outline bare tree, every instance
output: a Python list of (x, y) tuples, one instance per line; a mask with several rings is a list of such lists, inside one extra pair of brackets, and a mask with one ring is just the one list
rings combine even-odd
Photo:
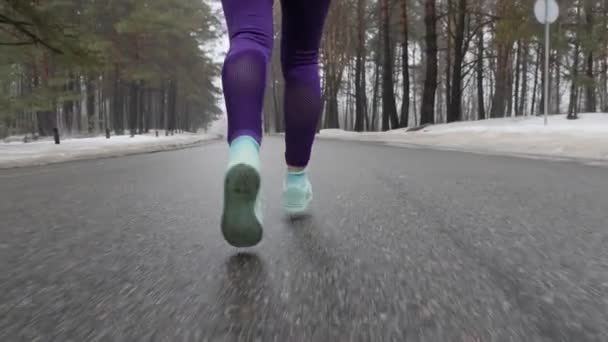
[(426, 76), (424, 86), (421, 108), (421, 124), (432, 124), (435, 120), (435, 100), (437, 85), (437, 38), (436, 25), (437, 21), (436, 8), (436, 4), (435, 0), (425, 0), (425, 11), (424, 19), (426, 31)]

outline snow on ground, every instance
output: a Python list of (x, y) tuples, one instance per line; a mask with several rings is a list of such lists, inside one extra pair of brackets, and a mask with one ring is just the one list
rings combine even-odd
[(208, 129), (207, 128), (206, 133), (214, 135), (221, 137), (225, 137), (227, 130), (227, 117), (224, 115), (212, 123)]
[(322, 130), (319, 137), (338, 139), (372, 141), (393, 144), (406, 144), (484, 153), (511, 154), (524, 156), (591, 159), (603, 161), (608, 161), (608, 114), (592, 113), (594, 114), (580, 114), (578, 120), (567, 120), (565, 115), (555, 115), (549, 116), (549, 124), (545, 127), (543, 117), (527, 117), (507, 118), (434, 125), (415, 132), (408, 132), (402, 129), (385, 132), (356, 133), (337, 130)]
[(139, 153), (152, 152), (173, 149), (190, 145), (203, 141), (217, 138), (217, 135), (209, 134), (182, 133), (171, 136), (165, 136), (163, 131), (159, 131), (159, 138), (153, 133), (136, 136), (132, 138), (128, 135), (114, 136), (107, 140), (104, 136), (85, 138), (62, 139), (60, 145), (55, 145), (52, 139), (46, 139), (27, 143), (17, 142), (0, 143), (0, 168), (5, 168), (46, 164), (74, 160), (118, 156)]
[(469, 122), (461, 122), (432, 126), (422, 131), (425, 132), (435, 133), (456, 132), (478, 132), (483, 133), (487, 132), (504, 133), (537, 133), (541, 134), (554, 133), (570, 133), (578, 135), (588, 133), (608, 133), (608, 114), (601, 114), (581, 114), (578, 120), (570, 120), (566, 119), (566, 115), (556, 115), (548, 117), (548, 125), (544, 126), (544, 120), (543, 116), (506, 118), (500, 119), (492, 119)]

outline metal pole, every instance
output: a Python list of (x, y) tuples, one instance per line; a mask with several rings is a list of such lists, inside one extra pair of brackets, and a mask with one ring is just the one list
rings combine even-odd
[(548, 0), (545, 0), (545, 69), (544, 102), (544, 124), (546, 125), (548, 124), (549, 96), (549, 65), (550, 43), (550, 26), (548, 18), (549, 14), (549, 7)]

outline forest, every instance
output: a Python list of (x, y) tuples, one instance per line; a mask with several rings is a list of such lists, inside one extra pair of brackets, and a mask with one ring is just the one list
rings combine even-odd
[[(334, 0), (326, 23), (321, 63), (323, 80), (324, 112), (319, 128), (337, 128), (359, 131), (379, 131), (437, 123), (538, 114), (544, 112), (544, 26), (538, 23), (533, 14), (533, 0)], [(558, 0), (561, 15), (551, 28), (549, 113), (567, 114), (574, 119), (579, 112), (608, 112), (608, 0)], [(276, 54), (273, 58), (272, 80), (266, 96), (266, 129), (282, 131), (280, 62)], [(279, 9), (276, 5), (275, 27), (280, 24)], [(281, 44), (278, 35), (274, 46)]]
[(140, 134), (153, 129), (165, 129), (167, 134), (177, 131), (195, 131), (208, 125), (222, 112), (217, 105), (221, 91), (213, 83), (219, 74), (220, 67), (210, 59), (207, 43), (218, 37), (218, 19), (206, 2), (196, 0), (36, 0), (0, 0), (0, 136), (27, 134), (34, 136), (52, 135), (55, 127), (62, 135), (73, 136), (94, 135), (107, 131), (116, 134)]
[[(319, 128), (338, 128), (357, 131), (381, 131), (437, 123), (541, 114), (544, 110), (543, 88), (546, 81), (550, 85), (549, 112), (575, 119), (578, 112), (608, 112), (608, 0), (559, 0), (560, 18), (552, 25), (549, 79), (544, 79), (544, 27), (535, 20), (532, 0), (333, 0), (326, 23), (320, 60), (324, 108)], [(220, 6), (218, 0), (0, 0), (0, 137), (16, 134), (49, 135), (55, 127), (64, 135), (85, 135), (111, 131), (115, 134), (138, 134), (153, 129), (193, 131), (206, 127), (221, 115), (221, 90), (217, 86), (222, 64), (212, 58), (213, 41), (227, 39), (221, 12), (211, 10)], [(282, 96), (284, 84), (280, 67), (280, 7), (277, 0), (274, 7), (275, 43), (265, 96), (264, 127), (265, 132), (283, 132)]]

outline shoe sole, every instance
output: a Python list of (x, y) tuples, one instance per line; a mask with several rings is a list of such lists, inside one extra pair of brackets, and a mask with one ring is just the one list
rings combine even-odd
[(229, 169), (226, 174), (224, 188), (224, 205), (221, 223), (221, 231), (226, 241), (234, 247), (253, 247), (261, 241), (263, 233), (262, 225), (255, 213), (256, 200), (260, 189), (260, 176), (257, 170), (250, 166), (245, 164), (237, 164)]

